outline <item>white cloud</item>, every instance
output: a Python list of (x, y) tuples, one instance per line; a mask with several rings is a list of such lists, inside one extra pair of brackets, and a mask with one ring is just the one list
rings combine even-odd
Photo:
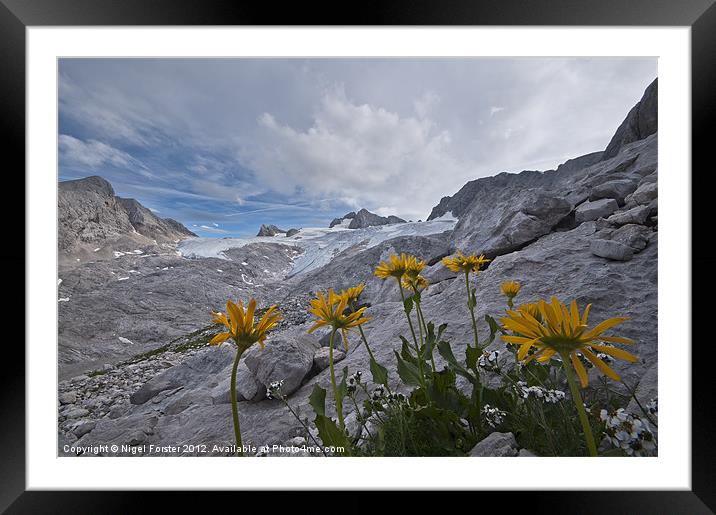
[(505, 107), (493, 106), (491, 106), (490, 109), (490, 115), (491, 117), (503, 110), (505, 109)]
[(58, 139), (60, 163), (65, 166), (87, 168), (95, 170), (107, 165), (141, 171), (145, 174), (149, 174), (149, 171), (143, 163), (127, 153), (102, 142), (92, 139), (84, 141), (62, 133)]
[[(210, 233), (219, 234), (225, 234), (229, 232), (227, 231), (213, 226), (203, 225), (198, 226), (198, 228), (195, 224), (194, 227), (201, 229), (206, 232)], [(217, 224), (212, 224), (215, 225)]]
[(312, 126), (302, 131), (280, 122), (271, 114), (265, 113), (259, 117), (258, 139), (240, 148), (240, 159), (243, 165), (253, 170), (267, 187), (285, 194), (300, 190), (309, 197), (334, 196), (351, 199), (351, 204), (376, 210), (381, 206), (395, 206), (391, 214), (412, 218), (424, 218), (442, 194), (452, 193), (463, 184), (473, 164), (457, 158), (452, 150), (450, 132), (440, 129), (430, 118), (403, 116), (378, 106), (354, 103), (339, 91), (326, 94), (313, 118)]

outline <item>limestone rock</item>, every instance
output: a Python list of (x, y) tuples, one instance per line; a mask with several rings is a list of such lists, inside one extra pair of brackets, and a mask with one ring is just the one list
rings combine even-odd
[(593, 189), (589, 199), (591, 201), (602, 199), (615, 199), (620, 206), (625, 205), (625, 198), (636, 190), (637, 186), (637, 181), (626, 179), (618, 179), (616, 180), (608, 181), (597, 186)]
[(628, 261), (632, 259), (634, 251), (631, 247), (616, 241), (601, 239), (596, 239), (590, 243), (590, 250), (594, 255), (605, 258), (618, 261)]
[(652, 207), (641, 205), (623, 212), (615, 213), (607, 218), (608, 222), (615, 225), (638, 224), (644, 224), (650, 215)]
[(316, 341), (309, 335), (297, 334), (278, 339), (272, 339), (271, 343), (264, 350), (254, 346), (246, 352), (244, 360), (247, 366), (258, 382), (267, 387), (274, 381), (284, 381), (282, 391), (286, 395), (290, 395), (298, 388), (313, 366), (313, 356), (318, 347)]
[(516, 440), (512, 433), (506, 433), (494, 432), (476, 444), (470, 452), (468, 456), (477, 457), (517, 457), (519, 452)]
[(649, 237), (652, 232), (649, 228), (642, 225), (631, 224), (627, 224), (612, 232), (611, 235), (611, 240), (619, 242), (632, 248), (636, 253), (642, 250), (649, 244)]
[(645, 183), (642, 183), (632, 194), (627, 197), (627, 201), (632, 201), (638, 204), (644, 205), (648, 204), (658, 196), (658, 186), (657, 182), (649, 182)]
[(616, 200), (609, 198), (605, 198), (595, 201), (585, 202), (577, 207), (575, 211), (575, 219), (577, 223), (581, 223), (587, 221), (597, 220), (599, 218), (606, 218), (619, 208), (619, 206)]
[[(329, 367), (329, 347), (321, 347), (315, 352), (313, 360), (314, 367), (316, 371), (321, 371)], [(346, 355), (343, 351), (338, 349), (334, 349), (333, 356), (334, 364), (344, 359)]]

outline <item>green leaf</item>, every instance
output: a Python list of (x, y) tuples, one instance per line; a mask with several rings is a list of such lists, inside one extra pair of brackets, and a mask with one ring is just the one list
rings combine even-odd
[(412, 297), (408, 297), (404, 299), (404, 309), (407, 315), (408, 315), (412, 312), (413, 306), (413, 301)]
[(371, 358), (370, 361), (370, 370), (372, 374), (373, 382), (380, 385), (388, 386), (388, 369), (378, 363), (375, 359)]
[(440, 341), (437, 346), (439, 354), (446, 360), (451, 368), (458, 374), (468, 379), (472, 384), (476, 384), (477, 382), (476, 378), (460, 364), (454, 355), (449, 343), (446, 341)]
[(477, 369), (477, 362), (481, 354), (478, 348), (467, 345), (465, 353), (466, 355), (466, 363), (467, 367), (473, 371)]
[(437, 340), (440, 340), (442, 336), (442, 335), (448, 326), (448, 324), (447, 323), (443, 323), (438, 327)]
[(417, 357), (413, 356), (409, 343), (405, 337), (400, 336), (401, 342), (402, 340), (401, 352), (400, 354), (403, 359), (408, 362), (417, 365), (418, 361)]
[(312, 393), (309, 397), (309, 402), (317, 416), (325, 416), (325, 408), (326, 390), (316, 384), (313, 389)]
[(413, 298), (415, 303), (419, 304), (421, 301), (421, 293), (419, 292), (415, 292), (412, 297)]
[(497, 333), (498, 332), (502, 332), (501, 328), (494, 318), (486, 314), (484, 318), (489, 326), (490, 330), (490, 336), (487, 345), (493, 342)]
[(314, 421), (320, 437), (324, 446), (333, 446), (344, 447), (346, 450), (350, 448), (350, 443), (346, 434), (342, 431), (340, 429), (332, 419), (323, 415), (317, 415)]
[(404, 361), (396, 351), (394, 351), (397, 361), (397, 372), (402, 381), (406, 384), (416, 386), (421, 384), (420, 374), (417, 368), (414, 364)]

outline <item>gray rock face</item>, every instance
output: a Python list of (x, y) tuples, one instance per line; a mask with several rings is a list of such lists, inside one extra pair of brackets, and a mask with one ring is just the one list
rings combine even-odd
[(564, 199), (539, 190), (527, 190), (522, 192), (511, 191), (511, 200), (493, 204), (493, 208), (485, 210), (479, 209), (476, 204), (473, 209), (464, 213), (455, 227), (453, 237), (456, 247), (462, 251), (484, 253), (489, 256), (493, 256), (513, 251), (549, 232), (572, 211), (572, 205)]
[(635, 253), (644, 249), (649, 244), (649, 238), (653, 231), (647, 227), (642, 225), (628, 224), (623, 226), (611, 233), (611, 240), (619, 242), (632, 248)]
[(593, 254), (597, 256), (613, 260), (622, 261), (628, 261), (632, 259), (634, 251), (631, 247), (613, 240), (596, 239), (590, 243), (590, 249)]
[[(320, 347), (315, 353), (313, 359), (314, 369), (319, 372), (329, 367), (330, 361), (329, 362), (330, 355), (329, 357), (330, 349), (327, 347)], [(345, 358), (346, 354), (342, 351), (338, 349), (334, 349), (333, 358), (334, 360), (334, 364), (337, 363)]]
[(280, 229), (276, 226), (271, 224), (267, 225), (266, 224), (262, 224), (257, 234), (258, 237), (271, 237), (276, 235), (280, 233), (286, 233), (287, 231)]
[(300, 231), (300, 229), (292, 228), (286, 232), (286, 237), (290, 237), (295, 235), (299, 233)]
[(559, 165), (556, 171), (563, 173), (575, 172), (595, 164), (602, 160), (603, 156), (603, 152), (601, 151), (591, 153), (572, 159), (570, 159)]
[(370, 212), (366, 209), (362, 209), (356, 213), (348, 227), (350, 229), (354, 229), (398, 223), (403, 223), (406, 221), (396, 216), (391, 215), (387, 217), (383, 217)]
[(141, 205), (137, 200), (117, 197), (116, 198), (120, 205), (124, 208), (128, 215), (129, 221), (137, 232), (147, 237), (158, 241), (179, 239), (189, 237), (196, 237), (196, 234), (190, 231), (176, 220), (170, 219), (162, 219), (153, 214), (150, 210)]
[(638, 184), (636, 181), (627, 179), (618, 179), (603, 183), (594, 188), (589, 198), (592, 201), (602, 199), (615, 199), (620, 206), (625, 205), (625, 198), (635, 190)]
[(638, 204), (646, 205), (655, 200), (658, 194), (658, 187), (656, 182), (645, 182), (640, 184), (638, 189), (631, 195), (627, 197), (627, 201), (632, 201)]
[(615, 156), (623, 146), (629, 143), (643, 139), (657, 132), (658, 126), (658, 79), (655, 79), (646, 89), (641, 99), (630, 111), (625, 119), (617, 130), (604, 152), (603, 159), (608, 159)]
[(638, 206), (623, 212), (615, 213), (607, 218), (608, 222), (615, 225), (638, 224), (644, 224), (651, 213), (652, 209), (649, 205), (645, 206)]
[(619, 208), (618, 204), (616, 200), (608, 198), (607, 198), (590, 202), (586, 202), (578, 206), (575, 212), (575, 220), (579, 223), (587, 221), (597, 220), (599, 218), (606, 218)]
[(254, 346), (246, 352), (244, 359), (247, 366), (258, 382), (267, 387), (272, 381), (284, 381), (282, 391), (286, 395), (293, 393), (301, 384), (303, 380), (310, 372), (313, 365), (314, 354), (318, 348), (317, 340), (309, 335), (299, 332), (295, 332), (274, 340), (264, 349)]
[[(111, 250), (120, 250), (128, 245), (134, 248), (143, 245), (155, 245), (154, 241), (163, 242), (173, 241), (196, 235), (174, 220), (159, 218), (135, 200), (116, 197), (110, 183), (97, 175), (83, 179), (60, 182), (58, 186), (58, 248), (61, 265), (75, 263), (75, 258), (90, 255), (95, 258), (107, 254), (111, 255)], [(94, 248), (111, 247), (110, 251), (97, 254)]]
[(481, 441), (470, 451), (469, 456), (476, 457), (514, 457), (518, 456), (519, 452), (516, 440), (512, 433), (507, 433), (493, 432)]

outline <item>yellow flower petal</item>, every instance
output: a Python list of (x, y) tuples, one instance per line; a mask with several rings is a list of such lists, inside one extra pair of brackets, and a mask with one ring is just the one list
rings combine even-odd
[(612, 379), (616, 381), (620, 381), (621, 379), (619, 375), (605, 363), (595, 355), (586, 348), (581, 350), (587, 359), (588, 359), (596, 366), (606, 375)]

